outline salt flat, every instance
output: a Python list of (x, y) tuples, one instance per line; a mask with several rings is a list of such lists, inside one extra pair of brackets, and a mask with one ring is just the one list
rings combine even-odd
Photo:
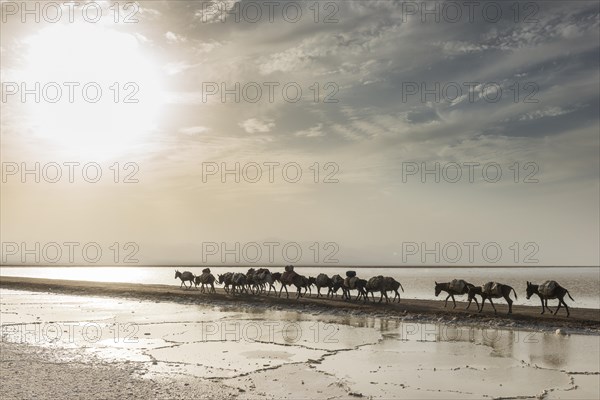
[[(230, 306), (213, 306), (114, 298), (18, 291), (1, 289), (2, 341), (3, 350), (2, 375), (9, 375), (16, 366), (14, 355), (26, 353), (34, 365), (51, 361), (54, 369), (68, 370), (75, 362), (82, 367), (95, 366), (104, 373), (125, 376), (134, 389), (130, 396), (142, 398), (147, 391), (166, 390), (170, 395), (196, 397), (201, 393), (226, 398), (346, 398), (360, 395), (375, 398), (534, 398), (539, 395), (554, 398), (600, 398), (600, 339), (594, 335), (558, 335), (554, 333), (464, 326), (454, 323), (424, 323), (392, 317), (378, 317), (345, 313), (304, 312)], [(53, 383), (49, 381), (39, 388), (43, 397), (51, 392)], [(103, 383), (85, 380), (87, 388)], [(11, 397), (10, 387), (1, 393)], [(3, 354), (14, 354), (6, 360)]]

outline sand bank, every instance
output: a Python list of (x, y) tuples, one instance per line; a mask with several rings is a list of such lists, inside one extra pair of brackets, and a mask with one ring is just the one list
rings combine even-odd
[[(508, 307), (501, 299), (494, 302), (499, 313), (495, 314), (488, 303), (482, 313), (477, 313), (474, 303), (468, 311), (465, 302), (457, 302), (457, 309), (452, 309), (451, 302), (445, 309), (442, 296), (439, 301), (426, 300), (404, 299), (399, 303), (383, 303), (344, 301), (339, 297), (331, 299), (313, 296), (296, 299), (294, 293), (290, 293), (290, 298), (273, 296), (238, 295), (234, 296), (226, 294), (222, 289), (217, 289), (217, 294), (207, 294), (195, 289), (180, 289), (178, 285), (151, 285), (43, 279), (11, 277), (0, 277), (0, 287), (8, 289), (83, 295), (133, 298), (143, 300), (226, 306), (243, 306), (282, 310), (309, 310), (313, 312), (339, 313), (357, 315), (400, 317), (404, 320), (410, 320), (424, 322), (450, 322), (467, 325), (481, 325), (502, 328), (513, 328), (550, 331), (560, 329), (570, 332), (589, 334), (600, 334), (600, 310), (579, 308), (571, 308), (571, 315), (567, 318), (564, 310), (560, 310), (557, 316), (548, 314), (541, 315), (537, 297), (531, 298), (532, 306), (513, 305), (513, 314), (507, 314)], [(555, 300), (549, 304), (554, 307)]]

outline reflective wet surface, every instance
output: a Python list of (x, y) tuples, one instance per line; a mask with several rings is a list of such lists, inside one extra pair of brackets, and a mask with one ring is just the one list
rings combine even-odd
[(244, 306), (223, 308), (142, 301), (35, 293), (1, 290), (2, 340), (52, 348), (71, 349), (70, 358), (85, 362), (99, 358), (105, 360), (127, 360), (143, 365), (149, 377), (163, 376), (174, 380), (186, 377), (215, 380), (239, 390), (239, 398), (341, 398), (360, 395), (378, 398), (471, 398), (494, 397), (600, 398), (600, 337), (466, 327), (449, 324), (424, 324), (396, 319), (349, 315), (333, 310), (331, 315), (284, 311), (266, 311)]

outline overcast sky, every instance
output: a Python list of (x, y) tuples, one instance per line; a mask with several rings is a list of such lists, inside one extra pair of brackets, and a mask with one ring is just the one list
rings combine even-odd
[[(110, 244), (136, 242), (139, 264), (181, 264), (220, 263), (222, 254), (209, 243), (246, 244), (277, 242), (273, 264), (287, 263), (280, 250), (287, 243), (297, 243), (304, 252), (299, 264), (326, 263), (374, 265), (598, 265), (600, 233), (599, 2), (497, 2), (483, 10), (487, 1), (470, 10), (459, 1), (460, 19), (453, 8), (429, 1), (427, 9), (438, 9), (439, 22), (419, 9), (421, 2), (363, 1), (254, 2), (150, 1), (121, 10), (117, 16), (111, 2), (96, 2), (104, 13), (96, 24), (86, 20), (81, 7), (74, 9), (74, 22), (69, 22), (67, 6), (59, 22), (51, 23), (55, 11), (47, 7), (38, 24), (10, 2), (2, 1), (1, 61), (3, 92), (1, 125), (3, 176), (1, 196), (2, 243), (98, 242), (109, 256), (102, 263), (112, 264)], [(64, 96), (55, 104), (47, 101), (54, 93), (50, 87), (38, 104), (32, 94), (21, 101), (22, 82), (33, 88), (35, 83), (61, 82)], [(101, 164), (102, 180), (88, 183), (75, 171), (74, 183), (68, 182), (66, 162)], [(34, 163), (63, 165), (61, 181), (49, 183), (50, 166), (36, 183), (32, 174), (21, 177), (23, 164), (34, 169)], [(81, 97), (81, 86), (94, 81), (103, 89), (101, 101), (92, 104)], [(67, 102), (63, 82), (78, 82), (73, 103)], [(232, 173), (222, 182), (221, 167), (232, 169), (240, 162), (239, 184)], [(491, 244), (502, 251), (501, 259), (481, 252)], [(421, 169), (440, 167), (439, 183), (433, 173), (421, 177)], [(118, 82), (119, 102), (114, 103), (113, 83)], [(19, 252), (3, 262), (19, 264)], [(262, 177), (252, 184), (257, 168), (262, 165)], [(465, 253), (473, 241), (474, 259)], [(123, 102), (128, 93), (139, 103)], [(123, 183), (127, 175), (140, 182)], [(223, 85), (232, 92), (221, 98)], [(303, 176), (294, 182), (299, 165)], [(455, 179), (459, 164), (463, 176)], [(240, 99), (235, 102), (236, 82)], [(455, 257), (457, 246), (464, 254)]]

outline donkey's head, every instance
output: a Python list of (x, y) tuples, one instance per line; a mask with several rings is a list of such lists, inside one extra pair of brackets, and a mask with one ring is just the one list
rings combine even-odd
[(180, 277), (181, 276), (181, 272), (177, 270), (175, 270), (175, 276), (174, 278), (176, 279)]
[(441, 292), (442, 288), (440, 284), (436, 282), (435, 283), (435, 296), (438, 297)]
[(537, 292), (537, 285), (532, 284), (531, 282), (527, 281), (526, 296), (527, 299), (531, 299), (530, 298), (533, 294)]

